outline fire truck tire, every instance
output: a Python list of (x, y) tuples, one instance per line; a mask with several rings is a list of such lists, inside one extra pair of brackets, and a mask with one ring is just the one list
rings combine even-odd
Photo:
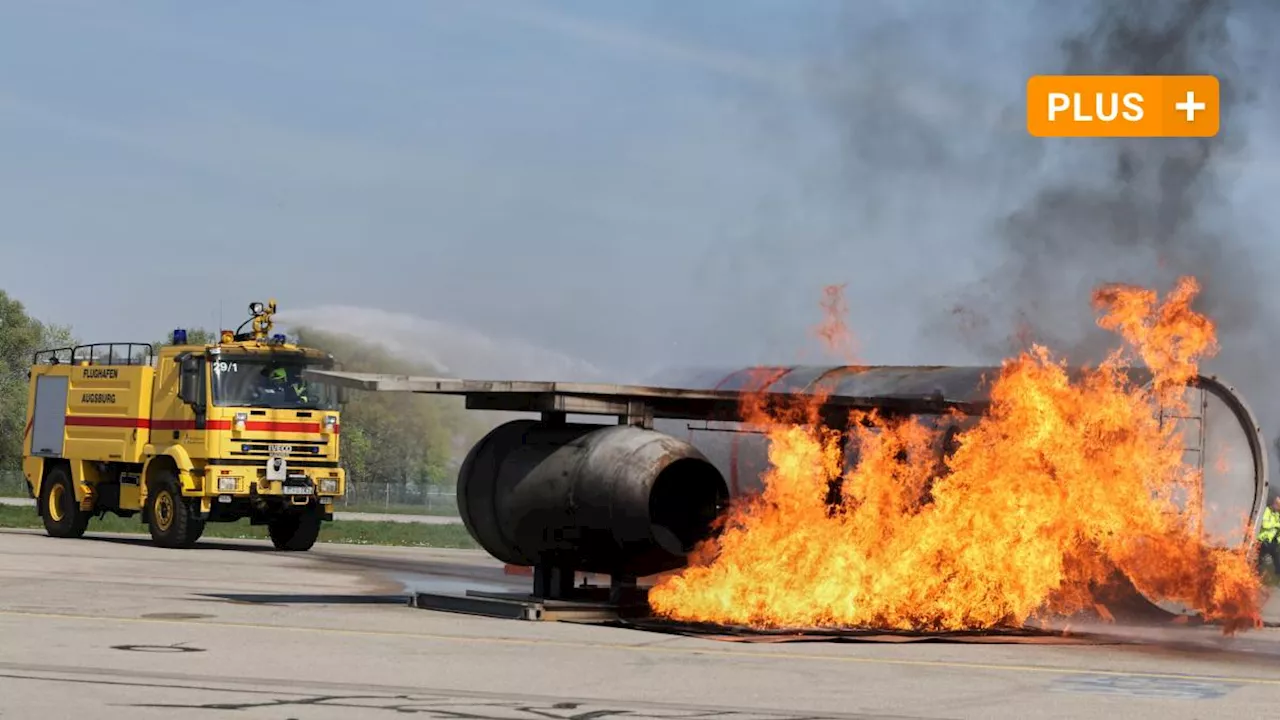
[(176, 474), (171, 470), (162, 470), (148, 488), (147, 515), (150, 534), (155, 545), (168, 548), (182, 548), (191, 546), (203, 531), (203, 523), (190, 512), (186, 500), (182, 497)]
[(192, 516), (188, 522), (188, 533), (186, 543), (193, 546), (202, 536), (206, 526), (206, 520)]
[(40, 505), (42, 518), (48, 536), (63, 538), (80, 538), (86, 530), (92, 514), (82, 511), (76, 497), (69, 468), (60, 464), (49, 469), (42, 484)]
[(269, 521), (268, 529), (271, 540), (277, 550), (302, 552), (309, 550), (317, 540), (321, 524), (321, 516), (317, 506), (310, 506), (303, 511), (283, 514)]

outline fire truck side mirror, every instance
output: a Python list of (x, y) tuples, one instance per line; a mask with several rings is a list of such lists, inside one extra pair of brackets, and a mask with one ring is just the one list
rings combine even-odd
[(201, 365), (198, 358), (188, 356), (181, 361), (179, 384), (179, 396), (182, 401), (198, 409), (203, 405)]

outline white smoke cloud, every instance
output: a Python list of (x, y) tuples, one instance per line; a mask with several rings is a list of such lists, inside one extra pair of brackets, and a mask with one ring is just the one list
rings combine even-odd
[(508, 379), (574, 381), (595, 381), (604, 379), (605, 373), (592, 363), (515, 338), (493, 337), (472, 329), (409, 314), (364, 307), (341, 305), (328, 305), (296, 310), (280, 311), (276, 321), (288, 332), (291, 328), (308, 327), (321, 331), (345, 334), (366, 342), (381, 345), (390, 352), (407, 360), (430, 363), (446, 375), (476, 379)]

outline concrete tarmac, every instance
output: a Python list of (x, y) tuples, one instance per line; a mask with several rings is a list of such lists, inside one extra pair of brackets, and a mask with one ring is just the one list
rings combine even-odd
[(1280, 699), (1280, 630), (1261, 629), (1227, 639), (1211, 628), (1171, 627), (1121, 633), (1128, 639), (1082, 645), (913, 643), (734, 643), (580, 624), (520, 622), (419, 610), (405, 606), (407, 588), (446, 590), (519, 586), (494, 559), (474, 551), (322, 545), (307, 553), (276, 553), (264, 542), (211, 540), (189, 550), (159, 550), (142, 538), (93, 534), (81, 540), (51, 539), (36, 531), (1, 531), (0, 553), (0, 718), (158, 718), (339, 719), (413, 716), (454, 720), (637, 720), (648, 718), (727, 720), (834, 718), (1146, 718), (1267, 717)]

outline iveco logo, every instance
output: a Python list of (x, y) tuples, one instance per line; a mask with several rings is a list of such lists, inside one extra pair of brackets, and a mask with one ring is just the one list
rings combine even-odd
[(279, 456), (291, 454), (294, 448), (290, 445), (276, 444), (268, 445), (268, 453), (272, 456)]

